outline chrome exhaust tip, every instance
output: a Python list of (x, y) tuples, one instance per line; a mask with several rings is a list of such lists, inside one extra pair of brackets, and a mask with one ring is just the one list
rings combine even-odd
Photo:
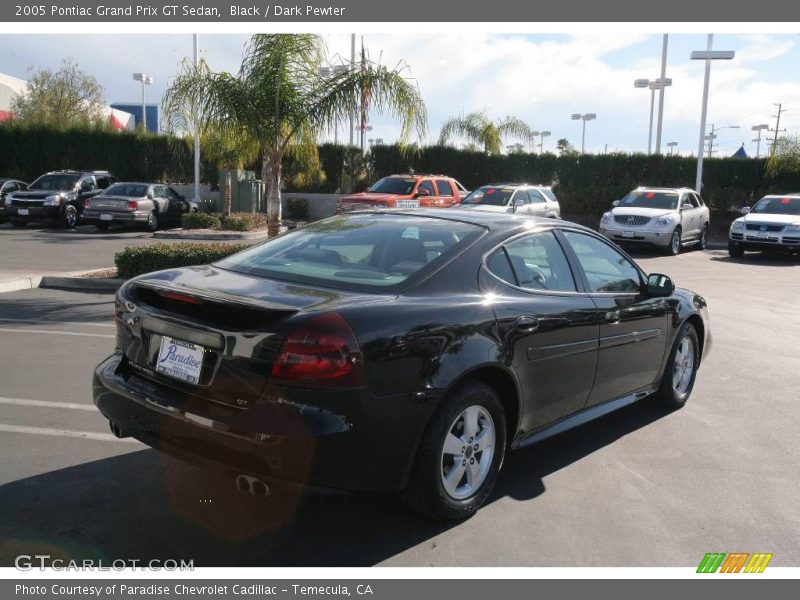
[(236, 489), (240, 492), (261, 498), (265, 498), (270, 495), (271, 491), (267, 483), (253, 476), (242, 474), (238, 474), (235, 480)]

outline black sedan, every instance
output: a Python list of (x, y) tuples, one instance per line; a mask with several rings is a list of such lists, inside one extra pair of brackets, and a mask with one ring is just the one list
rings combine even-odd
[(28, 184), (18, 180), (5, 178), (0, 177), (0, 220), (5, 220), (6, 216), (5, 211), (5, 200), (8, 195), (14, 192), (27, 189)]
[(520, 215), (436, 209), (353, 213), (317, 222), (207, 266), (166, 270), (134, 278), (121, 287), (116, 299), (117, 351), (94, 370), (94, 400), (117, 436), (130, 436), (188, 461), (233, 470), (240, 490), (265, 496), (273, 485), (290, 482), (349, 490), (399, 491), (413, 508), (440, 519), (464, 518), (478, 509), (492, 490), (506, 451), (541, 440), (648, 396), (669, 409), (681, 408), (691, 394), (701, 359), (710, 346), (706, 301), (695, 293), (675, 288), (667, 275), (646, 275), (629, 257), (595, 232), (568, 222)]

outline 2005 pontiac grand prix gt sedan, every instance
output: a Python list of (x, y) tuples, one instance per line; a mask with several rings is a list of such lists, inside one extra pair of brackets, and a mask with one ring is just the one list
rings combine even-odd
[(188, 461), (234, 471), (239, 489), (266, 496), (270, 487), (285, 481), (356, 491), (399, 491), (412, 508), (439, 519), (462, 519), (477, 510), (491, 492), (507, 450), (533, 443), (648, 396), (672, 410), (686, 403), (710, 340), (706, 301), (697, 294), (676, 288), (665, 274), (646, 275), (625, 253), (591, 230), (563, 221), (519, 215), (433, 209), (424, 212), (387, 211), (354, 213), (317, 222), (209, 265), (160, 271), (132, 279), (120, 288), (116, 300), (117, 349), (94, 370), (94, 401), (118, 436), (129, 436)]

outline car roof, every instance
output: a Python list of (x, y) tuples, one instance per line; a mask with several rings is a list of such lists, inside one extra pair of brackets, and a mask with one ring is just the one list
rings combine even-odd
[(407, 174), (396, 174), (388, 175), (382, 178), (393, 178), (397, 177), (408, 178), (412, 178), (417, 179), (425, 177), (434, 177), (439, 178), (454, 179), (450, 176), (442, 174), (426, 173), (409, 173)]
[(110, 171), (100, 170), (85, 170), (63, 169), (59, 169), (61, 170), (56, 170), (45, 173), (47, 175), (63, 174), (80, 175), (92, 175), (97, 174), (110, 175)]
[(694, 189), (687, 187), (665, 187), (643, 186), (639, 186), (633, 191), (642, 191), (665, 192), (688, 192), (697, 193)]
[(762, 197), (762, 199), (765, 198), (800, 198), (800, 193), (798, 192), (791, 192), (793, 193), (781, 194), (769, 194)]

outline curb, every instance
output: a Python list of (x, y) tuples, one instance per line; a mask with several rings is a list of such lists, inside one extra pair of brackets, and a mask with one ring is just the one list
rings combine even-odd
[(58, 289), (76, 291), (102, 293), (115, 293), (120, 286), (127, 280), (115, 278), (68, 277), (66, 276), (45, 276), (40, 278), (41, 280), (38, 287), (48, 289)]
[(0, 293), (5, 293), (37, 288), (41, 285), (42, 276), (37, 276), (24, 276), (9, 280), (0, 282)]
[(263, 230), (247, 232), (202, 232), (202, 230), (189, 230), (186, 232), (179, 230), (167, 230), (165, 231), (157, 231), (152, 234), (155, 239), (165, 239), (195, 241), (249, 241), (265, 239), (268, 237), (267, 231)]

